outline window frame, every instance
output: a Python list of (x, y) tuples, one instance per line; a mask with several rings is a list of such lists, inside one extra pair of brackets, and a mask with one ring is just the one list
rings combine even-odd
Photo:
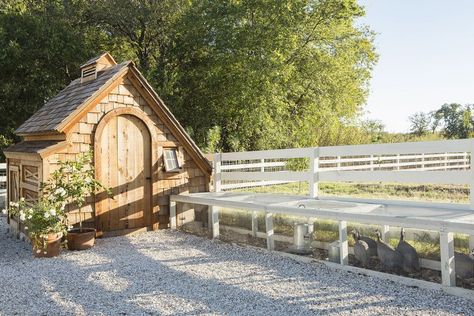
[[(179, 172), (182, 170), (182, 166), (180, 162), (179, 155), (179, 149), (176, 147), (164, 147), (163, 150), (163, 163), (165, 172), (169, 172), (171, 173), (175, 172)], [(174, 156), (173, 158), (174, 158), (173, 164), (175, 164), (177, 168), (170, 169), (171, 165), (169, 164), (169, 160), (172, 158), (167, 157), (167, 152), (172, 152)]]

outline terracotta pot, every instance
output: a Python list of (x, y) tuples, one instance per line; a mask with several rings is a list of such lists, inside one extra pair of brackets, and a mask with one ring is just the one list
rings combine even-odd
[(95, 241), (96, 230), (93, 228), (85, 228), (81, 229), (78, 228), (68, 231), (67, 238), (68, 250), (85, 250), (90, 248), (94, 245)]
[(36, 258), (41, 258), (43, 257), (48, 258), (58, 256), (60, 252), (61, 242), (63, 235), (62, 233), (58, 233), (54, 234), (48, 234), (47, 238), (43, 238), (39, 244), (43, 245), (44, 244), (46, 245), (46, 249), (41, 248), (39, 249), (35, 246), (35, 242), (33, 242), (33, 253)]

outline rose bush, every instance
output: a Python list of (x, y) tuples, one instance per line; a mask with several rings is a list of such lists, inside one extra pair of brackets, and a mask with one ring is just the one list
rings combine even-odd
[(94, 169), (92, 163), (92, 158), (93, 154), (91, 151), (85, 154), (78, 155), (75, 161), (69, 161), (59, 162), (59, 168), (52, 173), (48, 181), (41, 185), (40, 196), (38, 202), (31, 204), (26, 203), (25, 199), (21, 198), (19, 202), (11, 202), (8, 209), (3, 210), (3, 213), (7, 213), (12, 217), (18, 219), (25, 224), (25, 229), (33, 243), (33, 247), (39, 251), (46, 251), (46, 240), (48, 235), (55, 234), (67, 235), (67, 230), (73, 227), (69, 225), (68, 227), (66, 205), (76, 206), (79, 210), (80, 229), (82, 232), (82, 215), (81, 208), (85, 203), (87, 198), (94, 195), (100, 189), (102, 189), (110, 194), (110, 190), (94, 179)]
[(9, 208), (4, 212), (8, 212), (11, 217), (17, 218), (24, 223), (26, 232), (29, 236), (36, 252), (44, 252), (46, 255), (46, 241), (49, 234), (57, 234), (64, 235), (67, 229), (66, 224), (66, 217), (64, 212), (64, 208), (57, 208), (57, 206), (49, 202), (48, 199), (41, 199), (32, 205), (27, 204), (24, 198), (21, 198), (19, 202), (10, 202)]
[(47, 196), (48, 201), (58, 209), (64, 210), (66, 205), (77, 206), (79, 213), (79, 224), (81, 231), (83, 217), (81, 207), (85, 204), (86, 199), (102, 189), (110, 194), (110, 189), (107, 188), (94, 178), (94, 170), (92, 162), (93, 152), (89, 152), (77, 156), (76, 160), (63, 161), (59, 163), (59, 168), (52, 173), (50, 179), (42, 185), (42, 189), (43, 195)]

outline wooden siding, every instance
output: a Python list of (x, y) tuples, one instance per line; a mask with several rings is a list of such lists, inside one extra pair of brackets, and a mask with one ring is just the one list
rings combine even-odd
[[(77, 154), (87, 152), (94, 144), (95, 131), (99, 122), (108, 113), (119, 108), (133, 108), (142, 112), (152, 123), (152, 133), (157, 141), (151, 149), (154, 154), (155, 160), (151, 162), (153, 183), (152, 188), (153, 228), (167, 228), (169, 223), (169, 196), (172, 194), (202, 192), (209, 191), (209, 176), (203, 173), (191, 156), (178, 141), (167, 126), (163, 123), (130, 81), (126, 78), (116, 87), (91, 110), (81, 117), (75, 125), (68, 131), (67, 138), (69, 144), (67, 148), (52, 154), (44, 159), (44, 173), (45, 177), (58, 167), (57, 161), (62, 161), (75, 158)], [(182, 167), (179, 172), (164, 172), (163, 150), (164, 147), (178, 147), (179, 157)], [(181, 223), (194, 220), (194, 209), (190, 206), (183, 206), (178, 209), (178, 219)], [(93, 226), (95, 209), (94, 201), (90, 200), (82, 209), (85, 214), (86, 226)], [(69, 207), (70, 214), (69, 219), (76, 224), (79, 220), (78, 211)]]

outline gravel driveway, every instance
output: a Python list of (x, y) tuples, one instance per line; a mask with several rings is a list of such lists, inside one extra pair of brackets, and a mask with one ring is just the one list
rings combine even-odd
[(0, 217), (0, 315), (23, 314), (46, 315), (72, 314), (85, 315), (127, 315), (158, 314), (166, 315), (219, 314), (241, 315), (245, 314), (286, 315), (377, 315), (381, 314), (402, 315), (424, 315), (428, 314), (445, 315), (457, 314), (474, 315), (474, 304), (469, 301), (445, 295), (440, 292), (408, 287), (391, 282), (344, 272), (335, 272), (322, 265), (302, 263), (262, 250), (237, 246), (168, 230), (147, 233), (131, 237), (121, 237), (98, 240), (96, 246), (92, 250), (80, 252), (64, 252), (59, 258), (33, 260), (27, 244), (9, 238), (6, 231), (5, 217)]

